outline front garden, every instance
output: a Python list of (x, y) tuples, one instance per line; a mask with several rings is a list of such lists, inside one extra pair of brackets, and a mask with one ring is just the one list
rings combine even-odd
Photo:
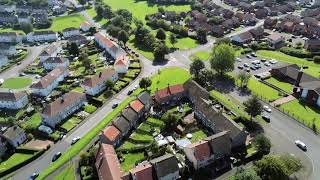
[(1, 88), (12, 89), (20, 89), (28, 87), (32, 83), (32, 79), (28, 78), (16, 77), (18, 78), (10, 78), (5, 80), (1, 86)]

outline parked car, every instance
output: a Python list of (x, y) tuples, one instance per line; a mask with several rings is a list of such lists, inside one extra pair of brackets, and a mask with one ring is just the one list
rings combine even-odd
[(270, 121), (270, 116), (268, 115), (263, 114), (262, 117), (262, 119), (266, 120), (265, 121), (269, 123)]
[(116, 103), (112, 105), (112, 109), (115, 109), (118, 105), (118, 103)]
[(251, 54), (252, 57), (257, 57), (257, 56), (253, 51)]
[(238, 69), (243, 69), (243, 66), (238, 66)]
[(249, 67), (249, 64), (248, 63), (244, 63), (244, 67)]
[(58, 153), (55, 153), (52, 159), (52, 162), (56, 161), (62, 154), (61, 152), (56, 152)]
[(252, 70), (256, 70), (255, 66), (251, 66), (250, 69)]
[(235, 59), (239, 62), (243, 61), (239, 58), (237, 58)]
[(249, 55), (249, 54), (245, 56), (250, 59), (252, 57)]
[(298, 147), (304, 151), (307, 151), (307, 146), (304, 144), (306, 143), (304, 143), (300, 140), (296, 140), (295, 143)]
[(138, 89), (139, 87), (139, 85), (135, 85), (133, 89), (134, 90)]
[(78, 136), (74, 138), (73, 138), (71, 142), (71, 145), (75, 144), (76, 142), (80, 140), (80, 137)]
[(263, 108), (266, 112), (271, 113), (272, 111), (270, 107), (266, 105), (264, 105)]
[(127, 95), (131, 95), (133, 92), (133, 90), (129, 90), (127, 94)]
[(29, 178), (29, 180), (33, 180), (37, 178), (39, 175), (39, 173), (36, 172), (32, 173), (32, 174)]
[(250, 72), (250, 68), (246, 68), (245, 70), (246, 72)]
[(269, 67), (271, 65), (267, 62), (265, 62), (264, 65)]
[(265, 59), (261, 59), (261, 62), (266, 62), (268, 60)]

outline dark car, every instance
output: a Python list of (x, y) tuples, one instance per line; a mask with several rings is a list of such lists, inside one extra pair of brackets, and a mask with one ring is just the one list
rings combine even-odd
[(252, 70), (256, 70), (256, 67), (255, 66), (251, 66), (250, 69)]
[(263, 119), (267, 122), (269, 123), (270, 121), (270, 116), (266, 115), (262, 115), (262, 119)]
[(29, 177), (29, 180), (33, 180), (37, 178), (39, 175), (39, 173), (35, 172)]
[(52, 159), (52, 162), (56, 161), (62, 154), (61, 152), (56, 152), (58, 153), (55, 153)]
[(116, 103), (112, 105), (112, 109), (115, 109), (118, 105), (118, 103)]
[(243, 66), (238, 66), (238, 69), (243, 69)]
[(130, 95), (134, 92), (131, 90), (129, 90), (127, 94), (128, 95)]
[(245, 70), (246, 72), (250, 72), (250, 68), (246, 68)]

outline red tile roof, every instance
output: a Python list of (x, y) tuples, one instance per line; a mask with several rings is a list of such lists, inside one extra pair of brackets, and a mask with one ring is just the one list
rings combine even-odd
[(204, 160), (210, 157), (211, 153), (210, 148), (208, 141), (198, 141), (198, 142), (188, 145), (187, 148), (189, 148), (193, 149), (195, 158), (199, 161)]
[(138, 113), (144, 108), (144, 106), (138, 99), (133, 101), (130, 103), (131, 108)]
[(154, 94), (156, 94), (156, 98), (160, 98), (158, 99), (164, 98), (171, 95), (177, 94), (183, 92), (184, 92), (184, 90), (183, 85), (179, 84), (177, 85), (175, 85), (167, 87), (163, 89), (159, 90)]
[(149, 162), (145, 162), (137, 166), (133, 169), (130, 170), (131, 175), (137, 180), (151, 180), (153, 179), (152, 174), (152, 166)]
[(111, 47), (115, 46), (113, 42), (100, 32), (99, 32), (94, 35), (95, 37), (96, 38), (106, 45), (108, 48), (113, 48)]
[(107, 126), (102, 132), (106, 139), (107, 138), (109, 141), (114, 142), (120, 135), (120, 131), (115, 127), (111, 125), (112, 126)]
[(114, 65), (127, 65), (129, 61), (129, 58), (126, 56), (122, 56), (120, 57), (115, 61)]
[(80, 26), (89, 26), (87, 27), (92, 26), (89, 22), (85, 21), (81, 23)]

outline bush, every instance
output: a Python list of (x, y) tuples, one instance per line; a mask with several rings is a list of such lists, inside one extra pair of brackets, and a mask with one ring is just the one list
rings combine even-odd
[(314, 63), (320, 64), (320, 56), (314, 56), (313, 59)]
[(280, 49), (281, 52), (286, 54), (289, 55), (300, 58), (308, 58), (312, 57), (311, 53), (306, 51), (302, 49), (297, 49), (288, 47), (284, 47)]

